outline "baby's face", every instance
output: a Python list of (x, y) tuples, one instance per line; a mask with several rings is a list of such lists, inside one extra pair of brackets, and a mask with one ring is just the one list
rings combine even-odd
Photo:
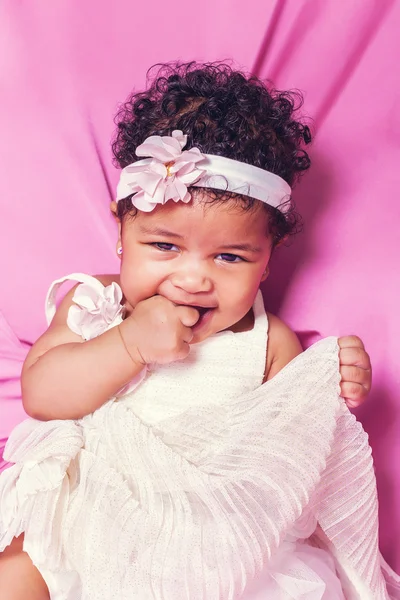
[(271, 238), (267, 236), (269, 218), (261, 206), (247, 212), (230, 202), (207, 204), (195, 199), (187, 203), (170, 201), (157, 207), (150, 213), (138, 212), (134, 218), (125, 218), (122, 225), (121, 241), (123, 249), (120, 279), (123, 292), (130, 305), (134, 307), (138, 302), (156, 295), (162, 295), (176, 304), (201, 307), (199, 320), (193, 330), (194, 336), (193, 343), (200, 342), (213, 334), (226, 329), (242, 330), (248, 327), (250, 311), (261, 281), (266, 278), (271, 251)]

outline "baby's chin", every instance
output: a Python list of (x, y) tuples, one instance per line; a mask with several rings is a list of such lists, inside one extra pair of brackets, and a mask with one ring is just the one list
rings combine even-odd
[(193, 337), (191, 344), (197, 344), (216, 334), (221, 333), (225, 331), (229, 331), (233, 333), (237, 333), (251, 330), (254, 325), (254, 317), (252, 309), (251, 307), (250, 309), (245, 315), (245, 316), (229, 325), (227, 324), (221, 327), (213, 327), (213, 319), (216, 315), (214, 309), (209, 310), (204, 313), (200, 314), (200, 317), (196, 324), (192, 327)]

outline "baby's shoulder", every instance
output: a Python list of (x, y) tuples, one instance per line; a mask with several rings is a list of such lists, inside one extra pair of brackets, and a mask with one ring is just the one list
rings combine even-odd
[(270, 379), (275, 375), (294, 358), (303, 351), (301, 345), (297, 336), (291, 328), (279, 318), (271, 313), (267, 313), (269, 326), (268, 327), (268, 341), (266, 365), (264, 380)]
[(106, 287), (111, 284), (116, 282), (119, 286), (120, 284), (120, 275), (118, 274), (102, 274), (98, 275), (94, 275), (93, 277), (98, 280)]
[[(56, 313), (52, 321), (51, 326), (58, 325), (62, 324), (62, 325), (66, 324), (69, 309), (73, 303), (73, 298), (75, 294), (76, 289), (80, 284), (78, 279), (77, 282), (65, 295), (62, 299), (57, 308)], [(120, 278), (119, 274), (101, 274), (90, 276), (96, 279), (105, 287), (110, 285), (115, 282), (119, 285), (120, 283)]]
[[(72, 331), (67, 323), (68, 315), (70, 307), (74, 304), (73, 298), (76, 290), (80, 283), (78, 282), (67, 292), (59, 304), (48, 328), (33, 345), (29, 353), (25, 362), (25, 366), (29, 366), (47, 351), (56, 346), (68, 343), (79, 342), (83, 342), (82, 337)], [(119, 285), (119, 275), (109, 274), (103, 274), (94, 276), (100, 283), (106, 287), (110, 285), (114, 282)]]

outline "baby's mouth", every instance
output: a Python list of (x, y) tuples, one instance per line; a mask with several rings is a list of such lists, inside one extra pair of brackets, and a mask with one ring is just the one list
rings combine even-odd
[(200, 317), (204, 315), (207, 311), (211, 310), (211, 307), (206, 307), (192, 306), (192, 308), (193, 308), (199, 312)]
[(215, 307), (203, 307), (192, 305), (190, 306), (199, 312), (199, 318), (198, 320), (194, 326), (196, 328), (202, 325), (206, 317), (211, 314)]

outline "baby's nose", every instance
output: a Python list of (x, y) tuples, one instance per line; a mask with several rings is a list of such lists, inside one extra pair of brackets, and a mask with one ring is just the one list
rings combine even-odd
[(193, 268), (175, 273), (171, 279), (174, 286), (181, 289), (189, 294), (193, 294), (202, 292), (204, 293), (212, 291), (213, 286), (211, 278), (197, 269)]

